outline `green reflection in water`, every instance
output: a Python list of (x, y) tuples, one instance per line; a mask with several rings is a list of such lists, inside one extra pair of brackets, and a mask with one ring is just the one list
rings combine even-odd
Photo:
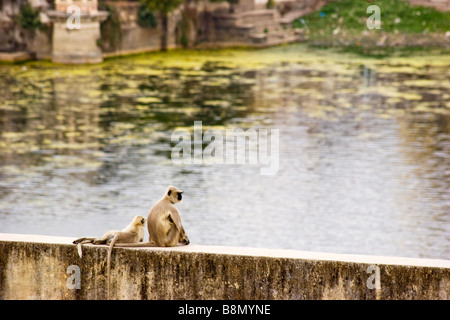
[[(448, 253), (448, 230), (450, 206), (450, 58), (446, 55), (398, 57), (374, 59), (293, 45), (260, 50), (176, 51), (166, 53), (154, 53), (107, 60), (102, 64), (90, 66), (64, 66), (43, 62), (0, 66), (0, 179), (0, 214), (8, 231), (15, 230), (19, 225), (7, 217), (12, 214), (43, 212), (51, 206), (58, 206), (45, 190), (40, 194), (18, 195), (27, 188), (27, 182), (50, 177), (66, 185), (111, 186), (118, 179), (125, 182), (144, 163), (150, 163), (153, 169), (172, 172), (170, 134), (176, 128), (192, 129), (195, 120), (203, 120), (203, 129), (266, 127), (280, 129), (285, 148), (280, 155), (281, 164), (280, 173), (270, 184), (279, 187), (276, 194), (260, 194), (266, 204), (263, 210), (279, 211), (275, 204), (271, 207), (269, 197), (287, 200), (282, 188), (300, 181), (312, 200), (299, 197), (298, 205), (302, 207), (309, 201), (322, 201), (323, 197), (333, 197), (325, 186), (331, 181), (375, 186), (373, 208), (362, 205), (359, 211), (355, 209), (367, 193), (355, 198), (348, 195), (354, 192), (352, 188), (344, 195), (335, 190), (338, 197), (349, 197), (347, 205), (335, 208), (336, 213), (379, 210), (406, 213), (392, 223), (400, 229), (406, 226), (423, 234), (416, 241), (428, 245), (407, 254), (415, 256), (445, 257)], [(344, 241), (338, 249), (327, 244), (337, 235), (331, 232), (329, 237), (306, 249), (359, 252), (350, 240), (347, 249)], [(191, 178), (211, 173), (205, 168), (182, 168), (176, 173)], [(404, 235), (389, 253), (398, 254), (404, 246), (411, 248), (418, 244)], [(399, 194), (385, 209), (382, 189), (385, 184)], [(343, 170), (342, 163), (352, 163), (362, 168), (358, 175)], [(248, 184), (241, 176), (254, 174), (244, 167), (243, 172), (229, 178), (237, 183)], [(367, 169), (374, 155), (380, 155), (384, 166)], [(199, 238), (208, 241), (217, 236), (198, 230)], [(276, 247), (287, 247), (282, 235), (290, 233), (281, 230), (280, 241), (274, 242)], [(320, 182), (319, 192), (310, 183), (315, 175)], [(423, 218), (418, 212), (426, 214), (436, 223), (421, 222)], [(230, 211), (237, 210), (241, 204), (226, 203)], [(311, 225), (323, 225), (323, 216), (319, 216)], [(249, 204), (246, 210), (257, 212), (257, 204)], [(229, 232), (219, 244), (230, 244)], [(68, 210), (74, 210), (72, 201), (65, 199)], [(224, 197), (237, 196), (231, 187)], [(433, 239), (441, 244), (430, 244), (422, 238)], [(97, 211), (109, 211), (108, 206), (103, 204)], [(311, 205), (306, 210), (325, 210)], [(261, 229), (275, 223), (269, 219)], [(425, 224), (427, 232), (414, 225)], [(284, 209), (296, 215), (297, 209)], [(223, 186), (224, 181), (218, 179), (217, 186)], [(394, 177), (386, 176), (392, 169)], [(305, 249), (301, 243), (293, 246)]]

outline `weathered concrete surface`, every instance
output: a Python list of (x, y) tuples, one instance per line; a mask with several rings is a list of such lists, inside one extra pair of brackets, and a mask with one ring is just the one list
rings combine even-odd
[[(450, 299), (450, 260), (440, 260), (351, 255), (285, 250), (190, 245), (176, 248), (117, 248), (112, 252), (111, 295), (114, 299)], [(83, 245), (83, 258), (78, 257), (76, 246), (71, 244), (74, 238), (7, 234), (0, 234), (0, 299), (106, 299), (106, 264), (107, 246)], [(70, 289), (74, 276), (68, 267), (73, 265), (80, 267), (80, 289)], [(375, 285), (376, 272), (370, 270), (379, 267), (379, 289)]]

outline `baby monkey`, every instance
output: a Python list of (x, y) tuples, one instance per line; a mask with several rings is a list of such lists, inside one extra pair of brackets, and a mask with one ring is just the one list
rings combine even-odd
[(112, 230), (107, 232), (99, 238), (88, 237), (84, 237), (74, 240), (72, 244), (84, 244), (88, 243), (99, 244), (110, 244), (114, 245), (116, 243), (129, 243), (142, 242), (144, 237), (145, 231), (145, 223), (146, 219), (141, 216), (135, 216), (129, 225), (121, 230)]
[(72, 244), (77, 244), (78, 252), (81, 258), (82, 256), (81, 244), (92, 243), (97, 245), (100, 244), (105, 244), (109, 245), (107, 260), (107, 288), (108, 300), (110, 297), (110, 276), (111, 256), (112, 250), (115, 244), (133, 243), (142, 242), (144, 237), (145, 231), (145, 223), (146, 219), (141, 216), (135, 216), (129, 225), (120, 231), (116, 230), (109, 231), (99, 238), (94, 238), (84, 237), (74, 240)]

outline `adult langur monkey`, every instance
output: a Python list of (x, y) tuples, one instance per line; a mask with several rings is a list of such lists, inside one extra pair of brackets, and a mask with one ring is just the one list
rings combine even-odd
[(149, 242), (145, 243), (130, 244), (120, 244), (115, 246), (122, 247), (171, 247), (179, 245), (186, 245), (190, 243), (188, 236), (186, 234), (181, 222), (181, 218), (177, 208), (174, 205), (182, 200), (182, 191), (173, 186), (169, 186), (164, 195), (159, 201), (152, 206), (149, 212), (147, 220), (147, 226), (149, 234)]
[(107, 259), (107, 296), (110, 300), (110, 279), (111, 257), (112, 250), (115, 244), (128, 243), (133, 243), (142, 242), (144, 237), (145, 231), (145, 218), (141, 216), (135, 216), (129, 225), (123, 229), (119, 231), (115, 230), (109, 231), (99, 238), (91, 238), (85, 237), (74, 240), (73, 243), (77, 245), (79, 255), (82, 257), (82, 252), (81, 245), (86, 243), (101, 244), (109, 244)]

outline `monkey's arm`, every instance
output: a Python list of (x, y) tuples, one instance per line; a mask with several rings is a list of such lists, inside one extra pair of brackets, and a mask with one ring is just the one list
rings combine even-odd
[(180, 232), (180, 226), (182, 225), (178, 225), (180, 224), (175, 222), (171, 212), (169, 211), (168, 210), (168, 214), (167, 218), (171, 224), (172, 223), (175, 226), (178, 232)]
[[(186, 241), (184, 237), (186, 233), (185, 232), (184, 228), (181, 223), (181, 218), (180, 220), (179, 215), (178, 211), (176, 217), (178, 217), (178, 219), (174, 219), (174, 217), (170, 210), (167, 218), (169, 222), (175, 226), (176, 230), (181, 237), (183, 237), (183, 239), (178, 241), (178, 245), (185, 245), (189, 244), (189, 240)], [(170, 237), (170, 235), (167, 236)]]

